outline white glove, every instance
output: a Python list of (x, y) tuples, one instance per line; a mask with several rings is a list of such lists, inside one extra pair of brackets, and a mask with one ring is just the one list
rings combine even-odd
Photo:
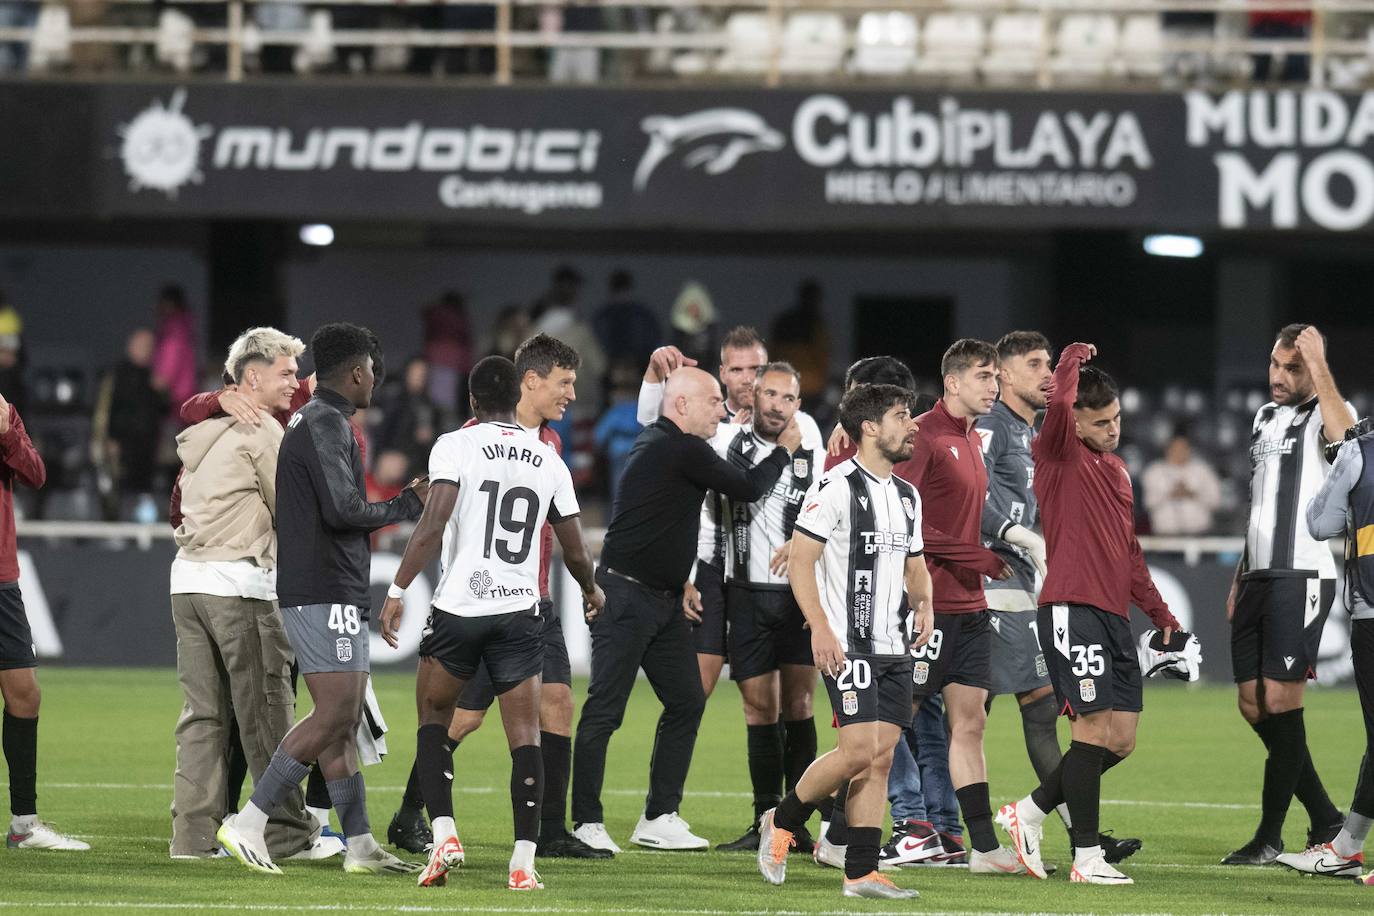
[(1041, 578), (1043, 580), (1047, 572), (1045, 543), (1043, 538), (1021, 525), (1011, 525), (1002, 536), (1004, 540), (1027, 551)]

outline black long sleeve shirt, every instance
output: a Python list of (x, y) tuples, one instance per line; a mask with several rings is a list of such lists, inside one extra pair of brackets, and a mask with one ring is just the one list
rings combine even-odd
[(361, 451), (347, 419), (356, 410), (346, 398), (330, 389), (318, 386), (312, 399), (298, 410), (289, 421), (279, 452), (276, 481), (278, 540), (277, 593), (283, 607), (317, 604), (342, 604), (370, 608), (370, 532), (387, 525), (418, 518), (424, 506), (414, 491), (408, 489), (389, 501), (374, 503), (367, 502)]
[(601, 565), (629, 576), (653, 588), (679, 590), (688, 577), (696, 551), (701, 505), (708, 489), (742, 502), (755, 502), (772, 489), (791, 458), (787, 450), (779, 445), (763, 462), (746, 471), (718, 456), (704, 439), (684, 433), (671, 420), (661, 417), (638, 435), (626, 462), (601, 555)]

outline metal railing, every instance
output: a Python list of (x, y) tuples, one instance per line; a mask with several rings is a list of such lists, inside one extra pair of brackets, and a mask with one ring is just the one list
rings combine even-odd
[[(490, 77), (500, 85), (515, 81), (515, 51), (589, 49), (611, 51), (722, 52), (730, 46), (726, 31), (715, 24), (699, 31), (553, 31), (519, 14), (521, 10), (570, 8), (738, 11), (762, 12), (769, 18), (774, 35), (781, 35), (783, 23), (791, 13), (829, 11), (853, 17), (869, 11), (899, 11), (918, 14), (953, 11), (988, 16), (1004, 12), (1038, 13), (1043, 29), (1035, 88), (1047, 88), (1056, 81), (1050, 65), (1055, 25), (1062, 16), (1089, 13), (1133, 14), (1210, 13), (1231, 24), (1209, 36), (1165, 32), (1159, 51), (1160, 56), (1196, 55), (1215, 60), (1244, 60), (1249, 55), (1303, 55), (1310, 58), (1310, 84), (1325, 85), (1331, 60), (1352, 59), (1374, 62), (1374, 32), (1351, 38), (1333, 33), (1332, 23), (1347, 17), (1367, 17), (1374, 24), (1374, 0), (1017, 0), (692, 0), (596, 0), (592, 3), (572, 4), (542, 0), (489, 0), (464, 5), (492, 7), (495, 25), (491, 30), (397, 28), (335, 29), (330, 32), (332, 47), (430, 49), (493, 48), (495, 57)], [(224, 25), (197, 25), (189, 35), (195, 45), (225, 48), (224, 74), (231, 82), (245, 79), (245, 49), (262, 46), (302, 47), (313, 41), (308, 30), (260, 29), (250, 23), (255, 0), (180, 0), (158, 7), (223, 8)], [(135, 46), (157, 44), (163, 31), (156, 27), (78, 24), (64, 32), (71, 45)], [(1312, 22), (1306, 37), (1254, 38), (1245, 30), (1246, 17), (1253, 12), (1310, 12)], [(449, 5), (441, 0), (333, 0), (318, 4), (260, 4), (309, 9), (364, 7), (410, 10)], [(758, 76), (769, 86), (781, 83), (780, 42), (775, 39)], [(36, 26), (0, 27), (0, 42), (32, 42)], [(111, 0), (110, 6), (152, 7), (154, 0)], [(0, 6), (38, 6), (33, 3), (0, 0)], [(844, 39), (846, 51), (854, 46), (852, 27)], [(811, 76), (843, 80), (844, 72)], [(1239, 73), (1232, 73), (1231, 82), (1244, 81)], [(902, 79), (919, 80), (912, 73)]]

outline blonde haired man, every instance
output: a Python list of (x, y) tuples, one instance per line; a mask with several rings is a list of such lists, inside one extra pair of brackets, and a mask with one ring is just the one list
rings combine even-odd
[[(171, 855), (176, 859), (209, 857), (217, 854), (216, 832), (225, 813), (228, 746), (232, 719), (237, 721), (250, 772), (257, 781), (295, 717), (290, 672), (293, 659), (276, 602), (275, 470), (283, 431), (277, 423), (250, 424), (219, 415), (192, 426), (178, 435), (178, 454), (186, 469), (181, 481), (183, 519), (175, 534), (179, 550), (171, 569), (171, 604), (178, 645), (178, 675), (185, 701), (177, 726)], [(252, 328), (231, 345), (224, 368), (242, 394), (266, 413), (287, 410), (298, 387), (296, 358), (305, 350), (302, 341), (271, 328)], [(309, 851), (314, 857), (343, 851), (338, 840), (316, 842), (319, 831), (298, 790), (266, 836), (273, 857)]]

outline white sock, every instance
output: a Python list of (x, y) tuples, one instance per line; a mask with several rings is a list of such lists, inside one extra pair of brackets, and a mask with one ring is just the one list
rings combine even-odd
[(1104, 852), (1099, 844), (1091, 847), (1081, 847), (1075, 849), (1074, 862), (1076, 866), (1081, 866), (1086, 864), (1095, 858), (1102, 857)]
[(533, 872), (536, 847), (536, 843), (529, 841), (520, 841), (516, 840), (508, 869), (513, 872), (518, 870), (528, 872)]
[(1343, 827), (1337, 836), (1332, 842), (1332, 846), (1337, 855), (1348, 858), (1352, 857), (1362, 852), (1363, 848), (1363, 841), (1355, 838), (1348, 827)]
[(448, 839), (457, 837), (455, 820), (451, 817), (439, 817), (430, 822), (435, 849)]
[(1017, 802), (1017, 813), (1019, 818), (1032, 826), (1041, 826), (1048, 813), (1041, 810), (1035, 803), (1030, 795)]
[(11, 822), (10, 832), (16, 834), (23, 834), (28, 832), (40, 822), (39, 817), (35, 814), (30, 815), (13, 815)]
[(1072, 824), (1070, 815), (1066, 803), (1065, 803), (1055, 807), (1066, 829), (1072, 829)]
[(374, 836), (370, 832), (356, 836), (347, 837), (348, 856), (355, 858), (372, 858), (382, 851)]
[(825, 840), (829, 825), (829, 822), (824, 820), (820, 822), (820, 827), (818, 837), (818, 841), (822, 841)]
[(242, 832), (249, 834), (258, 839), (262, 838), (269, 820), (269, 816), (250, 801), (238, 812), (235, 818), (235, 826)]
[(326, 829), (330, 827), (330, 809), (309, 806), (305, 806), (307, 811), (320, 825), (322, 829)]

